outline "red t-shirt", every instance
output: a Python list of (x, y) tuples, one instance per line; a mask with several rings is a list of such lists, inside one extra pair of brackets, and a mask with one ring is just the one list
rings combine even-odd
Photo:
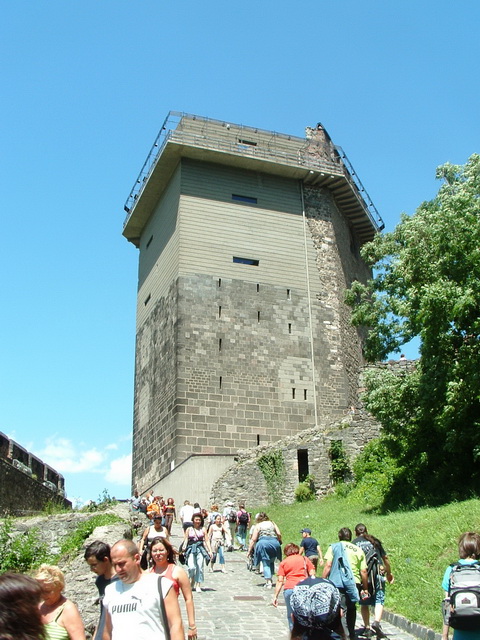
[(315, 569), (311, 561), (307, 558), (298, 554), (294, 554), (289, 556), (280, 563), (277, 574), (285, 577), (284, 585), (284, 589), (292, 589), (300, 582), (309, 576), (309, 572)]

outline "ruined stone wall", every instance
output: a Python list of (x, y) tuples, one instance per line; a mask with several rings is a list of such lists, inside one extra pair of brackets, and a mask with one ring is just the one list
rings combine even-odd
[(314, 478), (316, 492), (319, 497), (327, 493), (332, 487), (329, 452), (332, 441), (342, 441), (348, 458), (353, 461), (369, 441), (380, 434), (380, 425), (364, 411), (357, 411), (340, 421), (317, 428), (309, 429), (295, 436), (287, 437), (270, 446), (261, 446), (249, 451), (240, 452), (236, 462), (217, 480), (212, 489), (212, 503), (224, 504), (228, 500), (244, 500), (250, 504), (268, 504), (271, 499), (266, 481), (259, 467), (259, 459), (273, 450), (282, 451), (285, 467), (285, 482), (280, 494), (280, 501), (286, 503), (294, 503), (294, 492), (300, 481), (299, 475), (298, 450), (308, 450), (308, 471)]

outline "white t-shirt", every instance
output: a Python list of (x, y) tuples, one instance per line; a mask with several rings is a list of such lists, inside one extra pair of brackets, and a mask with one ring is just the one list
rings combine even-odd
[(179, 515), (183, 522), (192, 522), (192, 517), (194, 512), (194, 508), (193, 505), (183, 505), (180, 510)]
[[(102, 604), (109, 611), (112, 621), (112, 640), (153, 640), (166, 640), (163, 626), (158, 588), (158, 574), (143, 574), (139, 580), (131, 584), (123, 583), (120, 579), (107, 586)], [(164, 598), (174, 583), (170, 580), (162, 577), (162, 591)]]

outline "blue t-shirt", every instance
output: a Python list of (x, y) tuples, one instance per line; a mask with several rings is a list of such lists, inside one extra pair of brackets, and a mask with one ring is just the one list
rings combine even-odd
[(305, 553), (306, 557), (313, 556), (318, 556), (318, 549), (317, 551), (318, 542), (315, 538), (311, 537), (306, 537), (302, 539), (300, 546), (304, 548)]
[[(453, 640), (480, 640), (480, 630), (471, 631), (454, 629)], [(449, 565), (446, 570), (442, 582), (442, 589), (446, 592), (448, 592), (450, 575), (452, 571), (452, 567)], [(459, 559), (458, 562), (465, 565), (472, 564), (476, 562), (476, 560), (468, 559)]]

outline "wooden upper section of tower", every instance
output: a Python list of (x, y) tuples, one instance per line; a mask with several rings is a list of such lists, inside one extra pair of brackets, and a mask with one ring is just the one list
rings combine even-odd
[(306, 137), (302, 138), (261, 129), (179, 112), (170, 112), (167, 117), (157, 137), (125, 204), (127, 215), (122, 234), (137, 247), (144, 227), (159, 201), (177, 165), (184, 157), (302, 181), (305, 185), (326, 188), (333, 194), (338, 207), (348, 221), (361, 244), (372, 239), (385, 225), (341, 147), (335, 146), (321, 124), (306, 130)]

